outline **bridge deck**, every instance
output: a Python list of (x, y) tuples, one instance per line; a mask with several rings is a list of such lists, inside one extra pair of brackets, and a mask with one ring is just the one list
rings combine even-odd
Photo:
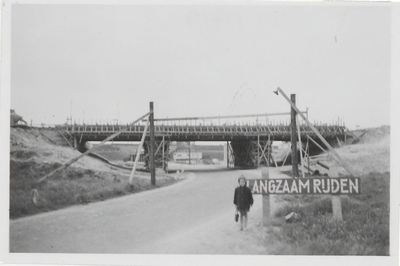
[[(286, 125), (198, 125), (194, 126), (190, 125), (155, 125), (155, 134), (156, 138), (165, 137), (173, 141), (227, 141), (233, 139), (256, 139), (259, 137), (264, 138), (269, 137), (271, 140), (290, 141), (290, 126)], [(119, 141), (139, 141), (142, 135), (145, 125), (126, 126), (120, 125), (69, 125), (56, 128), (60, 131), (84, 141), (100, 141), (112, 134), (118, 131), (125, 130), (114, 140)], [(321, 126), (315, 126), (326, 139), (331, 139), (344, 136), (346, 131), (345, 126), (332, 126), (325, 125)], [(312, 137), (316, 135), (307, 125), (300, 125), (301, 137), (304, 140), (308, 135)]]

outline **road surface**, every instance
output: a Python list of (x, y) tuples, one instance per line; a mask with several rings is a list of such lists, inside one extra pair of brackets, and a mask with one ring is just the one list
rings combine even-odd
[(249, 214), (249, 225), (245, 231), (239, 231), (239, 226), (234, 220), (233, 190), (237, 185), (237, 178), (242, 174), (249, 178), (260, 178), (260, 170), (241, 170), (237, 171), (227, 171), (184, 173), (189, 178), (174, 185), (154, 190), (81, 206), (75, 206), (65, 209), (10, 221), (10, 252), (69, 253), (106, 253), (145, 254), (265, 254), (265, 248), (262, 243), (261, 204), (261, 196), (256, 195), (254, 205)]

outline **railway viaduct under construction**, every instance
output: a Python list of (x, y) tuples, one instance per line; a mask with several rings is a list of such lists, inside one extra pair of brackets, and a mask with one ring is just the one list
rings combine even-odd
[[(275, 94), (281, 93), (291, 106), (291, 113), (206, 117), (196, 117), (157, 119), (154, 118), (153, 102), (150, 102), (150, 111), (128, 125), (81, 125), (77, 124), (58, 126), (52, 129), (54, 134), (59, 134), (70, 146), (80, 150), (82, 154), (38, 180), (39, 183), (55, 173), (72, 164), (108, 141), (140, 141), (135, 163), (129, 183), (132, 181), (140, 151), (143, 147), (145, 153), (144, 157), (151, 174), (151, 182), (155, 186), (155, 168), (160, 167), (167, 168), (168, 162), (169, 146), (172, 141), (227, 141), (228, 165), (232, 164), (236, 167), (254, 168), (262, 164), (269, 166), (276, 163), (272, 155), (272, 141), (291, 141), (293, 174), (299, 177), (297, 167), (298, 142), (300, 142), (300, 158), (303, 153), (309, 156), (312, 145), (324, 150), (323, 146), (330, 150), (333, 156), (350, 174), (354, 176), (340, 157), (331, 147), (335, 143), (346, 142), (346, 127), (342, 125), (312, 125), (300, 110), (295, 106), (295, 97), (293, 93), (290, 100), (279, 87)], [(252, 125), (247, 124), (237, 125), (215, 125), (211, 124), (187, 125), (176, 125), (174, 121), (211, 120), (226, 118), (241, 118), (258, 116), (271, 116), (274, 115), (290, 115), (291, 119), (290, 125), (277, 125), (256, 123)], [(89, 141), (101, 141), (99, 145), (87, 150), (85, 144)], [(305, 123), (300, 126), (296, 115), (301, 116)], [(307, 143), (305, 150), (301, 143)], [(136, 124), (145, 121), (145, 125)]]
[[(275, 165), (274, 159), (271, 155), (271, 149), (273, 141), (282, 141), (287, 142), (291, 141), (292, 129), (291, 125), (270, 125), (266, 124), (250, 125), (214, 125), (210, 124), (194, 125), (166, 125), (164, 119), (154, 119), (155, 123), (154, 127), (155, 163), (156, 167), (167, 167), (169, 150), (170, 143), (174, 141), (190, 142), (197, 141), (212, 141), (227, 142), (229, 164), (239, 167), (256, 167), (261, 164), (266, 165)], [(102, 141), (116, 132), (121, 131), (121, 134), (112, 139), (115, 141), (140, 141), (146, 126), (142, 125), (123, 126), (121, 125), (83, 125), (76, 124), (70, 125), (60, 126), (53, 129), (58, 134), (72, 147), (82, 152), (86, 152), (87, 148), (86, 143), (90, 141)], [(346, 127), (337, 125), (323, 125), (321, 126), (315, 126), (325, 139), (333, 146), (339, 142), (346, 142)], [(307, 124), (299, 125), (301, 140), (304, 144), (309, 143), (309, 149), (313, 150), (318, 145), (324, 146)], [(150, 131), (146, 135), (143, 146), (145, 152), (144, 157), (147, 166), (148, 164), (151, 143), (150, 140)], [(183, 118), (182, 120), (188, 120), (188, 118)]]

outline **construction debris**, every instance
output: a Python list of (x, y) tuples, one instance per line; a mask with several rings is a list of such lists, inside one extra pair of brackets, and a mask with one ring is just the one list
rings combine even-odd
[(298, 221), (301, 217), (300, 215), (294, 212), (291, 212), (291, 213), (285, 216), (285, 222), (288, 223), (292, 223)]

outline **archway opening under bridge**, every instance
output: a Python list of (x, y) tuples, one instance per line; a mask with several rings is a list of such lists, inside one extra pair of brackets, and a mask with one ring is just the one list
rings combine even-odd
[[(261, 166), (268, 166), (275, 167), (285, 165), (291, 165), (291, 146), (290, 142), (278, 141), (271, 141), (261, 138), (256, 141), (248, 140), (216, 141), (165, 141), (163, 143), (159, 141), (156, 145), (156, 168), (160, 168), (169, 172), (182, 171), (191, 171), (212, 170), (254, 168)], [(103, 157), (112, 163), (126, 167), (133, 167), (139, 148), (140, 142), (115, 141), (111, 141), (95, 150), (94, 153)], [(137, 166), (139, 170), (148, 170), (149, 166), (149, 142), (146, 140), (140, 152)], [(312, 156), (322, 152), (319, 148), (314, 145), (309, 145), (303, 142), (302, 149), (304, 157), (306, 152)], [(87, 149), (99, 145), (99, 141), (91, 141), (86, 143)], [(297, 156), (300, 157), (300, 147), (298, 147), (298, 152)]]

